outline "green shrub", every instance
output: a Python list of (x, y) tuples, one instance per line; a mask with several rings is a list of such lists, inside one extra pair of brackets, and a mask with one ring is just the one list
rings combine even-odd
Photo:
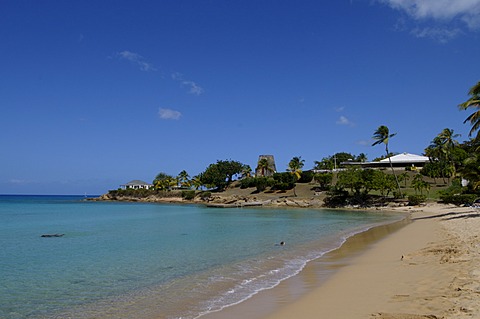
[(320, 189), (323, 190), (327, 190), (329, 189), (333, 179), (333, 173), (325, 172), (327, 173), (318, 173), (314, 175), (314, 178), (316, 182), (320, 184)]
[(126, 197), (137, 198), (139, 199), (147, 197), (154, 194), (156, 192), (150, 189), (135, 189), (127, 188), (129, 189), (124, 189), (110, 190), (109, 193), (112, 197), (116, 198), (117, 197)]
[(341, 189), (333, 188), (331, 190), (327, 192), (327, 196), (324, 200), (325, 206), (334, 208), (337, 207), (343, 207), (347, 205), (348, 204), (349, 192)]
[(205, 192), (201, 192), (198, 196), (203, 200), (205, 200), (211, 197), (211, 192), (209, 191), (203, 191)]
[(257, 192), (263, 192), (269, 185), (269, 181), (267, 177), (259, 177), (255, 178), (255, 185)]
[(294, 175), (288, 172), (283, 172), (285, 173), (276, 173), (272, 176), (274, 180), (271, 185), (273, 190), (280, 190), (284, 191), (285, 190), (289, 190), (294, 188), (296, 179)]
[(472, 204), (478, 197), (478, 195), (474, 194), (460, 194), (456, 195), (441, 195), (440, 198), (443, 202), (444, 203), (448, 204), (450, 203), (459, 206)]
[(195, 190), (183, 190), (181, 194), (183, 199), (188, 200), (193, 200), (195, 197)]
[(309, 183), (313, 180), (314, 174), (312, 171), (302, 171), (299, 180), (296, 182), (301, 183)]
[(426, 196), (424, 195), (409, 195), (408, 198), (408, 205), (413, 206), (415, 206), (425, 202), (426, 198)]
[(245, 178), (244, 178), (239, 181), (240, 185), (240, 188), (243, 189), (253, 187), (255, 187), (256, 182), (256, 178), (252, 177), (247, 177)]
[(461, 194), (464, 190), (461, 183), (461, 178), (454, 178), (451, 183), (451, 184), (447, 189), (441, 190), (439, 192), (440, 196), (449, 196)]

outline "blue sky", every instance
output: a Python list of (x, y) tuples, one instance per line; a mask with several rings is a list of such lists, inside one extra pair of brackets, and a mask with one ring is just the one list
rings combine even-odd
[(279, 171), (284, 171), (292, 156), (302, 156), (307, 168), (313, 167), (315, 161), (338, 152), (366, 153), (370, 160), (383, 154), (382, 146), (372, 147), (371, 137), (378, 126), (385, 125), (398, 134), (390, 142), (390, 151), (421, 153), (436, 134), (447, 127), (462, 135), (462, 141), (468, 138), (469, 125), (462, 123), (469, 113), (457, 110), (457, 105), (468, 98), (467, 92), (480, 78), (480, 0), (443, 0), (227, 1), (223, 0), (133, 1), (41, 1), (1, 0), (0, 5), (0, 126), (0, 194), (101, 194), (133, 179), (151, 181), (159, 171), (175, 175), (184, 169), (193, 177), (218, 159), (231, 159), (255, 166), (259, 154), (274, 154)]

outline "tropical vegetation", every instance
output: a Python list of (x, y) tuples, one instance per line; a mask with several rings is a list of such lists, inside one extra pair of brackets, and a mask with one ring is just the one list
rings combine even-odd
[(460, 135), (455, 133), (453, 129), (445, 128), (436, 135), (423, 152), (430, 159), (420, 170), (400, 172), (394, 169), (390, 156), (394, 155), (389, 148), (391, 139), (398, 134), (390, 132), (387, 126), (381, 125), (373, 133), (373, 146), (384, 145), (386, 153), (373, 161), (389, 158), (390, 171), (379, 169), (360, 168), (363, 165), (349, 165), (349, 162), (363, 163), (367, 161), (367, 156), (363, 153), (356, 155), (346, 152), (338, 152), (314, 162), (312, 169), (304, 170), (305, 162), (300, 156), (293, 156), (284, 172), (276, 172), (272, 162), (263, 157), (258, 162), (254, 173), (249, 165), (233, 160), (219, 160), (207, 166), (203, 172), (191, 177), (185, 169), (175, 176), (162, 172), (158, 173), (153, 180), (153, 189), (131, 189), (111, 191), (114, 196), (142, 197), (155, 196), (179, 196), (191, 200), (197, 196), (204, 199), (209, 198), (213, 192), (221, 192), (233, 187), (244, 189), (253, 188), (252, 193), (291, 191), (297, 197), (297, 185), (310, 185), (311, 192), (326, 194), (325, 203), (329, 206), (357, 205), (364, 206), (382, 204), (390, 200), (408, 198), (408, 203), (417, 204), (426, 200), (427, 196), (433, 196), (447, 203), (464, 204), (471, 202), (480, 195), (480, 118), (480, 81), (469, 90), (469, 98), (458, 106), (460, 110), (474, 110), (463, 122), (471, 125), (468, 141), (458, 142)]

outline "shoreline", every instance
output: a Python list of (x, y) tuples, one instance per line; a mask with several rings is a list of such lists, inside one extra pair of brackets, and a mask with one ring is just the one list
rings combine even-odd
[(480, 258), (480, 246), (477, 234), (480, 224), (480, 214), (471, 208), (437, 204), (429, 204), (423, 207), (388, 208), (388, 211), (409, 214), (402, 226), (400, 222), (376, 227), (351, 237), (341, 247), (310, 263), (297, 275), (284, 281), (274, 288), (261, 292), (240, 304), (228, 307), (218, 312), (202, 315), (203, 319), (237, 318), (264, 319), (311, 318), (365, 318), (386, 319), (455, 318), (480, 318), (480, 271), (475, 270)]

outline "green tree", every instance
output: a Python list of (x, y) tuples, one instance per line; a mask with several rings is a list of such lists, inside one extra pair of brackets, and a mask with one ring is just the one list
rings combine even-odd
[(360, 153), (355, 159), (355, 161), (359, 162), (363, 162), (362, 163), (367, 161), (367, 155), (364, 153)]
[(188, 188), (191, 186), (191, 182), (189, 178), (190, 177), (188, 173), (184, 170), (183, 170), (177, 175), (177, 179), (179, 182), (180, 186), (184, 188)]
[(442, 131), (438, 136), (439, 139), (441, 143), (443, 152), (445, 156), (445, 161), (449, 163), (449, 170), (453, 170), (451, 176), (455, 176), (455, 165), (453, 156), (454, 150), (458, 146), (459, 142), (454, 139), (460, 136), (460, 134), (455, 134), (453, 129), (446, 128), (442, 130)]
[(430, 162), (435, 164), (427, 165), (422, 170), (424, 175), (434, 177), (434, 173), (440, 173), (445, 181), (445, 177), (450, 178), (451, 176), (455, 176), (455, 161), (460, 152), (456, 151), (459, 144), (454, 138), (461, 136), (459, 134), (455, 134), (453, 129), (445, 128), (436, 136), (425, 150), (425, 154), (430, 158)]
[(252, 169), (249, 165), (245, 164), (246, 165), (243, 165), (241, 173), (241, 177), (242, 179), (246, 178), (251, 177)]
[[(395, 136), (397, 134), (395, 133), (390, 134), (389, 132), (389, 128), (383, 125), (378, 127), (378, 128), (374, 133), (373, 139), (376, 141), (371, 145), (374, 146), (380, 144), (385, 144), (385, 150), (387, 157), (389, 153), (388, 144), (389, 146), (389, 139)], [(399, 196), (402, 196), (400, 186), (391, 161), (391, 157), (388, 157), (392, 173), (395, 178), (398, 188)]]
[[(465, 102), (460, 104), (459, 107), (462, 110), (466, 110), (470, 108), (477, 109), (465, 119), (464, 123), (469, 122), (472, 126), (468, 136), (472, 136), (480, 127), (480, 81), (472, 87), (469, 92), (470, 98)], [(479, 134), (477, 134), (477, 139), (479, 138)]]
[(284, 172), (282, 173), (274, 173), (273, 176), (274, 183), (273, 181), (272, 189), (277, 190), (284, 191), (295, 188), (296, 177), (288, 172)]
[(404, 187), (407, 188), (407, 182), (410, 178), (409, 174), (407, 173), (409, 172), (404, 172), (398, 176), (399, 183), (400, 182), (404, 182)]
[(354, 167), (338, 172), (337, 179), (336, 187), (342, 189), (349, 189), (353, 195), (359, 195), (365, 184), (362, 177), (361, 169)]
[(471, 154), (468, 158), (464, 160), (463, 164), (464, 164), (460, 171), (461, 176), (469, 181), (471, 188), (475, 191), (480, 188), (480, 156), (477, 151)]
[(315, 167), (314, 165), (314, 170), (333, 170), (334, 168), (334, 166), (333, 157), (325, 157), (320, 161), (314, 161)]
[[(295, 177), (296, 181), (300, 179), (302, 171), (303, 166), (305, 161), (301, 159), (301, 157), (296, 156), (291, 159), (288, 165), (287, 171), (291, 173)], [(295, 198), (297, 196), (296, 191), (296, 184), (293, 189)]]
[(273, 183), (273, 179), (269, 177), (265, 177), (261, 176), (262, 177), (258, 177), (254, 178), (255, 185), (256, 189), (257, 192), (261, 192), (265, 191), (267, 187), (272, 185)]
[(203, 186), (202, 179), (201, 180), (202, 175), (200, 173), (199, 175), (192, 177), (191, 181), (190, 181), (192, 186), (197, 190), (201, 188)]
[(420, 174), (416, 174), (413, 179), (412, 181), (412, 185), (415, 190), (416, 195), (418, 191), (419, 191), (422, 196), (423, 194), (423, 190), (425, 190), (427, 191), (427, 193), (430, 188), (430, 184), (427, 182), (423, 180), (423, 176)]
[(314, 174), (314, 180), (320, 185), (320, 189), (325, 190), (329, 189), (333, 180), (333, 173), (326, 172), (324, 173), (318, 173)]
[(361, 174), (362, 181), (364, 184), (364, 194), (367, 195), (371, 190), (375, 190), (380, 191), (382, 196), (386, 196), (392, 191), (396, 188), (395, 179), (393, 175), (384, 173), (383, 171), (371, 169), (363, 170), (362, 169)]
[(207, 186), (216, 188), (219, 192), (223, 190), (230, 185), (232, 181), (234, 176), (241, 173), (244, 166), (245, 165), (237, 161), (227, 160), (219, 160), (214, 164), (210, 164), (206, 169), (201, 175), (202, 184)]
[(320, 161), (314, 161), (315, 164), (314, 169), (317, 170), (333, 170), (337, 168), (342, 168), (346, 167), (342, 163), (354, 160), (362, 161), (364, 159), (366, 162), (366, 155), (362, 153), (357, 157), (349, 153), (345, 152), (338, 152), (331, 156), (325, 157)]
[(434, 183), (437, 184), (437, 183), (436, 179), (442, 176), (442, 171), (440, 162), (431, 160), (430, 162), (425, 163), (424, 167), (421, 169), (420, 173), (426, 176), (434, 179)]
[(154, 189), (159, 190), (170, 190), (173, 185), (174, 187), (175, 183), (175, 179), (174, 177), (163, 172), (160, 172), (155, 178), (152, 184), (154, 185)]

